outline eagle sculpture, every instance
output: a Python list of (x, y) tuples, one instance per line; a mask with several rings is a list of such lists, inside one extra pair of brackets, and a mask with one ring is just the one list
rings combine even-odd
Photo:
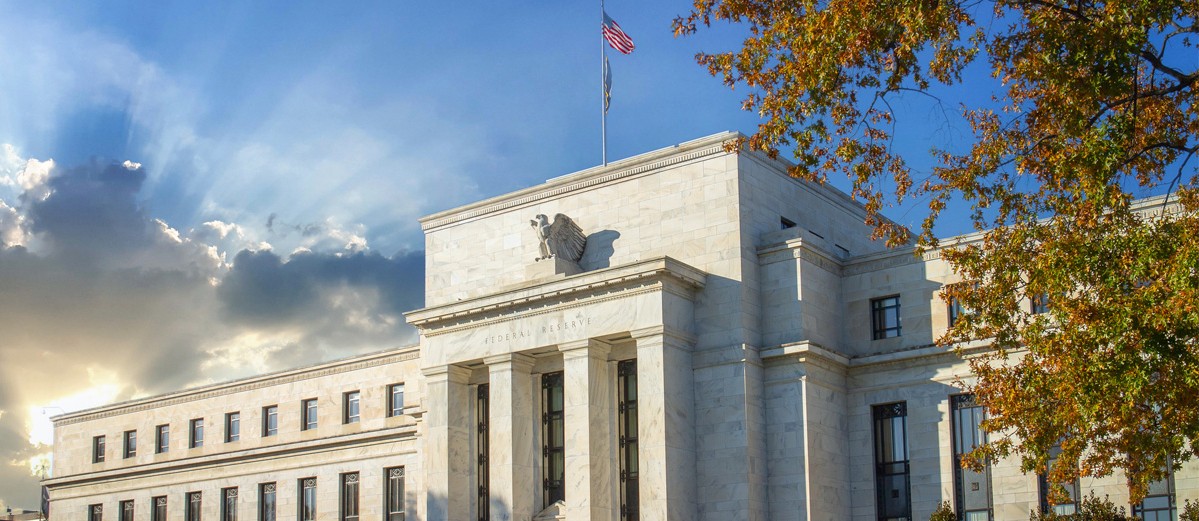
[(535, 261), (557, 257), (577, 263), (581, 259), (586, 243), (586, 237), (579, 226), (570, 218), (560, 213), (555, 215), (553, 223), (550, 223), (545, 214), (538, 214), (530, 223), (539, 238), (540, 256)]

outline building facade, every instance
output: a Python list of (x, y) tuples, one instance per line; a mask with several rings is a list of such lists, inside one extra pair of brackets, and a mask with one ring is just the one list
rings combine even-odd
[[(955, 461), (980, 440), (981, 409), (954, 383), (970, 377), (965, 361), (934, 343), (954, 315), (938, 295), (943, 285), (957, 280), (934, 251), (918, 258), (909, 250), (889, 250), (870, 240), (863, 209), (842, 192), (787, 177), (786, 164), (752, 152), (726, 153), (727, 132), (551, 180), (543, 184), (426, 217), (426, 307), (406, 314), (420, 332), (420, 345), (57, 416), (53, 478), (49, 480), (52, 520), (213, 521), (296, 519), (475, 520), (880, 520), (925, 519), (945, 500), (966, 520), (1023, 520), (1038, 507), (1069, 511), (1071, 505), (1044, 505), (1045, 484), (1010, 460), (995, 461), (981, 473), (960, 469)], [(1186, 498), (1199, 500), (1199, 469), (1189, 463), (1153, 489), (1141, 509), (1149, 519), (1169, 519)], [(1084, 479), (1068, 490), (1075, 498), (1091, 492), (1128, 504), (1121, 478)]]

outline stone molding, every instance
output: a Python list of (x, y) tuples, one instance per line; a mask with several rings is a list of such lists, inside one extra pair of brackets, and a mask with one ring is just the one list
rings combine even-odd
[(645, 344), (657, 342), (667, 346), (690, 350), (698, 341), (697, 337), (687, 332), (663, 325), (659, 325), (630, 331), (630, 336), (638, 346)]
[(713, 155), (726, 154), (725, 143), (738, 137), (739, 133), (725, 132), (690, 142), (633, 157), (607, 166), (590, 169), (552, 179), (541, 185), (484, 200), (479, 202), (427, 216), (420, 220), (422, 230), (427, 231), (508, 209), (532, 204), (547, 199), (609, 183)]
[(488, 356), (483, 359), (484, 363), (488, 368), (489, 372), (503, 371), (511, 369), (522, 373), (530, 373), (535, 363), (536, 359), (531, 356), (519, 353), (504, 353), (500, 354)]
[(134, 400), (56, 416), (51, 419), (56, 426), (67, 425), (170, 406), (295, 382), (416, 359), (420, 358), (419, 345), (396, 352), (373, 353), (362, 356), (339, 360), (306, 368), (296, 369), (201, 387), (184, 391)]
[(768, 244), (758, 248), (757, 253), (759, 261), (759, 265), (764, 266), (774, 263), (799, 259), (823, 269), (836, 276), (841, 276), (845, 264), (830, 252), (801, 237), (797, 237), (781, 243)]
[[(361, 447), (417, 438), (417, 425), (406, 425), (397, 427), (388, 427), (361, 432), (310, 439), (235, 451), (174, 459), (113, 469), (75, 474), (44, 480), (43, 484), (52, 487), (62, 487), (83, 485), (111, 480), (123, 480), (160, 474), (221, 467), (235, 464), (297, 456), (312, 453), (319, 453), (353, 447)], [(416, 453), (415, 449), (396, 453)]]
[(437, 380), (444, 380), (464, 384), (468, 381), (472, 371), (471, 369), (450, 364), (422, 368), (421, 372), (429, 384)]
[(570, 359), (587, 357), (596, 358), (607, 359), (611, 351), (611, 344), (594, 338), (589, 338), (584, 340), (565, 342), (557, 345), (558, 349), (563, 355), (564, 359)]
[(405, 313), (408, 322), (420, 329), (425, 336), (434, 336), (509, 320), (554, 312), (604, 301), (657, 291), (667, 291), (685, 298), (693, 298), (693, 293), (704, 286), (706, 273), (669, 257), (658, 257), (646, 260), (510, 290), (463, 301), (427, 308)]

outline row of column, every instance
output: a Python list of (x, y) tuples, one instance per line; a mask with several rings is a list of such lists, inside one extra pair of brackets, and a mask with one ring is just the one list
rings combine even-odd
[[(685, 520), (695, 518), (694, 412), (690, 347), (685, 339), (666, 334), (660, 329), (634, 333), (637, 354), (640, 505), (642, 519)], [(563, 357), (565, 450), (565, 510), (566, 520), (616, 520), (619, 506), (613, 504), (615, 478), (614, 435), (610, 415), (615, 406), (608, 391), (612, 370), (608, 360), (610, 345), (595, 338), (557, 345)], [(541, 507), (534, 504), (536, 469), (542, 462), (534, 443), (534, 430), (539, 424), (534, 406), (535, 383), (532, 376), (533, 357), (514, 353), (486, 357), (490, 387), (489, 410), (489, 495), (490, 519), (494, 521), (529, 520)], [(469, 369), (451, 365), (426, 369), (426, 427), (427, 517), (430, 521), (468, 519), (470, 515), (470, 474), (473, 470), (469, 432), (473, 427), (470, 409)]]

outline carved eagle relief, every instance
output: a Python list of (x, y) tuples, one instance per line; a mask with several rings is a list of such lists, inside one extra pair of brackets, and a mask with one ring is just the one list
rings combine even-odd
[(570, 218), (560, 213), (555, 215), (554, 220), (551, 224), (544, 214), (538, 214), (530, 223), (536, 232), (540, 241), (540, 256), (535, 261), (557, 257), (577, 263), (581, 258), (586, 245), (586, 237), (579, 226)]

